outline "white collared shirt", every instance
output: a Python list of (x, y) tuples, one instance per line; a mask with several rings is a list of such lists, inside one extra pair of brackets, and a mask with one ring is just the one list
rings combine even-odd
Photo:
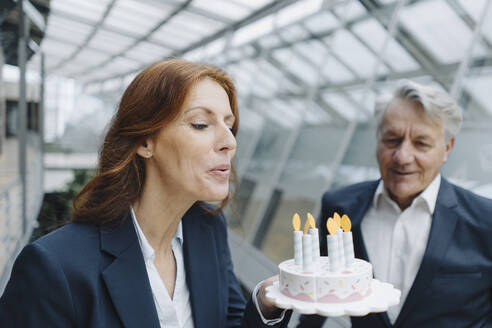
[(375, 278), (392, 284), (402, 292), (400, 304), (390, 307), (387, 313), (392, 324), (396, 321), (421, 264), (428, 240), (434, 211), (441, 180), (439, 173), (422, 193), (415, 198), (409, 207), (402, 211), (394, 200), (390, 198), (385, 188), (382, 180), (377, 187), (372, 204), (361, 224), (362, 235), (367, 251), (369, 259), (373, 266)]
[(136, 218), (133, 208), (131, 208), (132, 219), (136, 229), (139, 242), (142, 251), (150, 284), (161, 328), (194, 328), (189, 290), (186, 281), (186, 276), (183, 255), (183, 241), (182, 224), (180, 221), (172, 241), (172, 249), (176, 263), (176, 278), (174, 291), (172, 300), (154, 264), (155, 254), (154, 250), (147, 240), (140, 227)]
[[(131, 213), (133, 222), (137, 232), (137, 235), (144, 259), (148, 275), (161, 328), (194, 328), (189, 290), (186, 281), (186, 276), (183, 255), (183, 243), (182, 222), (180, 222), (172, 241), (172, 248), (176, 262), (176, 268), (177, 272), (173, 299), (171, 299), (163, 282), (154, 264), (155, 254), (154, 250), (147, 240), (139, 225), (133, 208), (131, 206)], [(258, 312), (263, 322), (268, 325), (274, 325), (282, 321), (285, 315), (285, 309), (281, 314), (279, 318), (273, 319), (266, 319), (260, 311), (257, 299), (257, 294), (262, 281), (255, 288), (253, 294), (253, 301)]]

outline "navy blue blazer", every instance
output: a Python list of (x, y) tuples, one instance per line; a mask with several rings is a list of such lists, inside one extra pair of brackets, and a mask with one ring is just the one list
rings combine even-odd
[[(11, 276), (0, 302), (0, 328), (19, 327), (81, 327), (115, 327), (156, 328), (160, 327), (142, 253), (130, 215), (123, 223), (117, 226), (98, 226), (91, 224), (69, 224), (25, 247), (15, 262)], [(265, 327), (251, 300), (246, 304), (239, 284), (234, 274), (227, 238), (226, 222), (222, 214), (211, 215), (195, 204), (182, 219), (184, 242), (183, 248), (187, 282), (190, 293), (195, 328), (244, 327)], [(290, 316), (288, 312), (283, 322), (275, 327), (285, 327)]]
[[(492, 327), (492, 200), (484, 198), (442, 179), (437, 199), (428, 242), (423, 259), (416, 277), (394, 326), (399, 328), (448, 327)], [(347, 214), (352, 219), (355, 251), (356, 257), (370, 261), (368, 257), (361, 232), (361, 222), (370, 206), (379, 181), (370, 181), (349, 186), (342, 189), (325, 193), (322, 200), (322, 209), (320, 220), (324, 221), (335, 212)], [(352, 327), (377, 328), (392, 327), (386, 313), (369, 315), (364, 317), (351, 317)], [(302, 316), (299, 327), (320, 327), (326, 318), (314, 316)], [(321, 252), (326, 255), (326, 238), (320, 238)], [(325, 224), (320, 224), (322, 237), (327, 234)]]

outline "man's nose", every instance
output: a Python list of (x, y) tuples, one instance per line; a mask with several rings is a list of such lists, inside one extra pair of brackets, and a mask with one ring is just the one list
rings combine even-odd
[(408, 142), (405, 141), (401, 143), (400, 147), (396, 150), (394, 154), (393, 159), (398, 165), (403, 165), (408, 164), (412, 162), (414, 158), (414, 154), (412, 145)]

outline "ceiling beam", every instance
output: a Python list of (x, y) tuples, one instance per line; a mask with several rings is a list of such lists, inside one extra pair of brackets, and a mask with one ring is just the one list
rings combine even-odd
[(75, 58), (89, 43), (100, 29), (108, 15), (111, 10), (116, 2), (116, 0), (111, 0), (108, 4), (103, 14), (98, 22), (94, 25), (92, 30), (83, 42), (77, 46), (73, 52), (64, 59), (58, 63), (55, 67), (50, 68), (50, 73), (54, 72)]
[[(185, 48), (173, 51), (168, 57), (181, 57), (188, 52), (189, 52), (227, 35), (227, 34), (235, 31), (258, 20), (279, 10), (295, 2), (297, 0), (276, 0), (258, 9), (243, 19), (224, 28), (215, 33), (196, 42)], [(142, 67), (137, 68), (102, 79), (97, 79), (86, 83), (88, 84), (97, 83), (107, 79), (119, 78), (126, 75), (132, 74), (141, 70), (148, 65), (142, 65)]]

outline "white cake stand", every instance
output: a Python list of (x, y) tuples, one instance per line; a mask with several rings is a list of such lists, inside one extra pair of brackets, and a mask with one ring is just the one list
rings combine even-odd
[(371, 283), (371, 294), (359, 301), (344, 303), (313, 303), (296, 300), (288, 297), (281, 293), (278, 286), (278, 281), (266, 288), (266, 296), (268, 300), (275, 303), (279, 308), (288, 309), (292, 309), (303, 314), (316, 314), (329, 317), (344, 316), (344, 315), (355, 316), (364, 316), (372, 312), (382, 312), (387, 311), (390, 306), (397, 305), (400, 301), (401, 291), (394, 288), (392, 284), (380, 282), (379, 280), (373, 279)]

